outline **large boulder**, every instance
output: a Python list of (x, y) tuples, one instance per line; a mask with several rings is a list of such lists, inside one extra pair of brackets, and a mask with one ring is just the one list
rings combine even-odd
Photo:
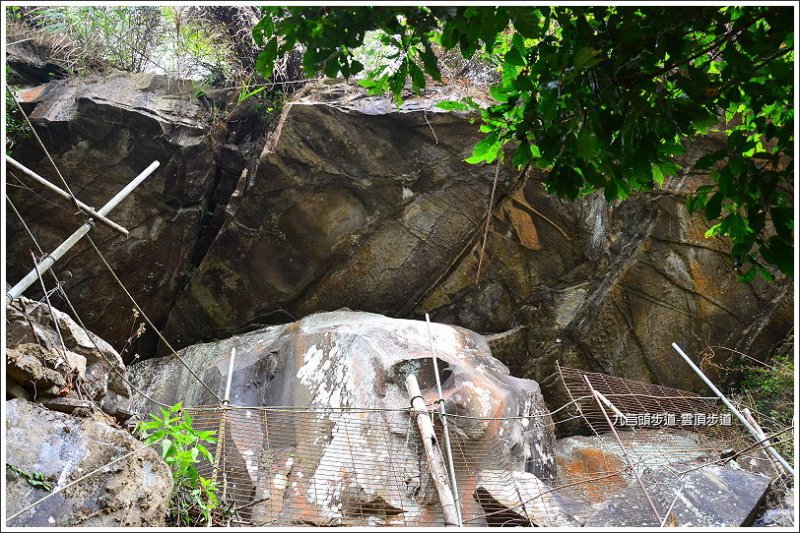
[[(118, 73), (55, 81), (23, 91), (19, 97), (38, 133), (68, 184), (79, 200), (99, 208), (156, 159), (161, 166), (108, 215), (131, 232), (126, 238), (100, 225), (91, 234), (99, 248), (155, 323), (163, 322), (192, 257), (216, 175), (209, 133), (211, 113), (194, 94), (193, 83), (155, 75)], [(53, 268), (88, 327), (117, 347), (121, 347), (136, 329), (130, 302), (84, 238)], [(53, 196), (15, 170), (8, 170), (9, 195), (46, 253), (54, 249), (83, 223), (71, 203)], [(7, 215), (6, 260), (8, 279), (13, 283), (33, 268), (30, 251), (36, 249), (11, 209)], [(60, 187), (64, 187), (37, 142), (31, 137), (15, 146), (13, 157)], [(39, 291), (35, 285), (30, 294)]]
[[(49, 410), (37, 404), (15, 399), (5, 403), (6, 425), (4, 444), (6, 452), (6, 497), (7, 526), (14, 527), (26, 526), (43, 528), (62, 527), (164, 527), (173, 482), (171, 471), (154, 449), (145, 446), (125, 431), (114, 427), (100, 414), (83, 418)], [(100, 468), (116, 459), (120, 459), (106, 468)], [(30, 509), (25, 509), (42, 500)]]
[[(366, 96), (362, 90), (345, 84), (314, 84), (288, 102), (256, 161), (248, 161), (247, 136), (228, 136), (223, 144), (207, 139), (210, 114), (186, 83), (150, 75), (116, 75), (51, 83), (22, 95), (37, 128), (79, 196), (88, 203), (101, 204), (154, 158), (162, 161), (161, 169), (111, 215), (133, 232), (127, 240), (97, 228), (103, 251), (148, 314), (177, 348), (345, 307), (401, 318), (421, 318), (427, 311), (436, 321), (459, 325), (492, 337), (497, 356), (516, 374), (547, 384), (557, 363), (699, 392), (704, 384), (690, 372), (673, 372), (679, 361), (669, 347), (673, 341), (707, 364), (704, 368), (716, 382), (735, 382), (739, 353), (759, 358), (781, 342), (793, 322), (793, 288), (790, 281), (739, 283), (727, 241), (705, 239), (709, 222), (685, 209), (685, 198), (708, 177), (691, 169), (696, 157), (719, 148), (719, 138), (693, 140), (684, 156), (685, 170), (657, 192), (633, 194), (626, 202), (608, 202), (598, 193), (570, 203), (547, 196), (541, 185), (546, 173), (530, 171), (525, 181), (509, 168), (501, 167), (485, 249), (481, 245), (496, 166), (467, 164), (462, 160), (481, 136), (472, 116), (435, 107), (439, 101), (466, 95), (457, 85), (431, 87), (398, 108), (387, 98)], [(129, 320), (131, 305), (83, 243), (55, 271), (75, 274), (65, 285), (86, 323), (119, 349), (134, 329)], [(16, 186), (8, 190), (46, 249), (54, 248), (77, 224), (68, 209), (55, 208)], [(30, 245), (18, 222), (9, 214), (8, 273), (12, 281), (28, 270)], [(14, 150), (19, 160), (52, 177), (36, 145), (28, 141)], [(144, 356), (156, 354), (155, 339), (148, 331), (136, 347)], [(229, 122), (252, 120), (243, 106)], [(553, 407), (563, 402), (551, 389)], [(479, 89), (467, 88), (477, 100)]]
[[(468, 116), (444, 111), (434, 106), (443, 99), (459, 97), (452, 89), (439, 88), (424, 96), (410, 99), (397, 109), (387, 98), (365, 96), (361, 91), (345, 85), (335, 85), (324, 90), (319, 88), (286, 104), (283, 114), (260, 158), (255, 174), (240, 182), (228, 206), (225, 222), (188, 286), (177, 299), (166, 326), (167, 336), (180, 346), (215, 337), (224, 337), (255, 326), (286, 322), (310, 313), (347, 307), (396, 316), (408, 314), (449, 266), (458, 261), (478, 236), (486, 210), (496, 168), (476, 167), (463, 162), (480, 135)], [(499, 176), (499, 195), (517, 174), (503, 167)]]
[[(221, 426), (220, 411), (194, 410), (190, 408), (219, 402), (174, 355), (141, 362), (130, 367), (132, 382), (154, 400), (170, 405), (182, 399), (203, 429), (225, 430), (223, 462), (229, 465), (226, 474), (238, 505), (252, 505), (251, 523), (367, 524), (366, 517), (389, 524), (441, 523), (430, 477), (419, 447), (418, 430), (407, 410), (411, 402), (404, 381), (408, 374), (416, 374), (426, 403), (433, 404), (437, 397), (426, 322), (392, 319), (374, 314), (342, 311), (312, 315), (289, 325), (271, 327), (221, 341), (181, 349), (178, 355), (220, 398), (231, 379), (230, 403), (236, 407)], [(483, 523), (482, 490), (501, 502), (513, 487), (512, 472), (533, 492), (555, 475), (553, 454), (554, 432), (537, 383), (509, 376), (507, 368), (492, 357), (484, 338), (463, 328), (433, 323), (430, 327), (440, 364), (445, 410), (455, 416), (450, 422), (464, 514), (473, 526)], [(133, 409), (142, 414), (159, 409), (145, 398), (136, 396)], [(265, 411), (242, 409), (261, 406), (284, 407)], [(228, 376), (230, 355), (236, 349), (232, 374)], [(490, 480), (503, 478), (505, 485), (495, 486)], [(558, 523), (573, 523), (566, 515)], [(357, 502), (358, 511), (347, 514)], [(261, 498), (269, 504), (256, 505)], [(506, 474), (498, 478), (498, 468)]]

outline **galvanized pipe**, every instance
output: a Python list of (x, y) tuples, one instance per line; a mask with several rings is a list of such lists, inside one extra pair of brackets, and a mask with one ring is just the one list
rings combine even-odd
[(447, 480), (448, 476), (446, 472), (441, 452), (438, 447), (432, 422), (416, 378), (412, 373), (406, 377), (406, 386), (409, 393), (414, 417), (419, 427), (424, 450), (429, 463), (431, 476), (440, 501), (445, 527), (456, 527), (462, 525), (457, 504), (453, 496), (454, 492), (448, 486)]
[[(7, 292), (7, 303), (20, 296), (38, 279), (37, 269), (42, 274), (47, 271), (83, 237), (94, 227), (95, 221), (91, 219), (85, 223), (65, 241), (46, 257), (30, 272), (24, 278)], [(97, 212), (101, 215), (106, 215), (114, 208), (151, 174), (161, 164), (155, 160), (141, 173)]]
[(429, 313), (426, 313), (426, 323), (433, 363), (434, 373), (436, 381), (439, 407), (443, 428), (444, 442), (447, 453), (449, 472), (451, 480), (456, 512), (459, 526), (463, 526), (461, 511), (461, 504), (457, 486), (452, 450), (450, 443), (447, 419), (438, 367), (438, 362), (434, 346), (430, 325)]
[[(678, 353), (703, 381), (720, 399), (725, 404), (757, 441), (761, 440), (759, 433), (747, 420), (743, 414), (739, 411), (695, 364), (689, 357), (677, 344), (673, 342), (672, 346)], [(794, 470), (782, 456), (769, 444), (765, 443), (761, 443), (765, 448), (781, 465), (791, 476), (794, 476)]]
[(73, 198), (70, 194), (54, 185), (47, 180), (23, 165), (11, 157), (7, 155), (5, 157), (8, 163), (15, 167), (24, 173), (29, 177), (52, 192), (65, 199), (75, 201), (79, 207), (103, 224), (115, 231), (125, 236), (129, 234), (128, 230), (112, 221), (99, 213), (90, 206), (78, 200)]
[(226, 406), (229, 402), (230, 398), (230, 392), (232, 381), (232, 377), (236, 352), (235, 346), (231, 350), (226, 386), (224, 395), (223, 402)]

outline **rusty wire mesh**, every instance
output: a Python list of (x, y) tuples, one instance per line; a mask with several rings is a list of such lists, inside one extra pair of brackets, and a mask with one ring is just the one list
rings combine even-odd
[[(777, 472), (769, 455), (759, 446), (753, 446), (756, 442), (741, 423), (717, 397), (705, 397), (683, 390), (576, 369), (560, 367), (559, 372), (563, 386), (584, 423), (595, 434), (606, 434), (611, 431), (608, 422), (584, 379), (588, 379), (594, 389), (604, 395), (628, 420), (624, 421), (609, 408), (604, 410), (618, 431), (638, 433), (637, 439), (653, 441), (655, 449), (662, 455), (676, 457), (694, 452), (716, 454), (744, 452), (739, 455), (737, 461), (749, 471), (771, 476)], [(690, 438), (685, 432), (694, 433)]]
[[(662, 523), (682, 526), (681, 520), (689, 520), (670, 513), (690, 475), (705, 467), (731, 465), (730, 461), (735, 459), (735, 467), (771, 480), (783, 475), (783, 470), (763, 449), (735, 416), (715, 397), (704, 397), (687, 391), (575, 369), (560, 367), (558, 371), (562, 386), (572, 402), (572, 409), (561, 412), (556, 418), (556, 424), (579, 417), (596, 446), (577, 450), (567, 460), (565, 450), (560, 450), (559, 477), (554, 483), (564, 494), (587, 503), (587, 512), (592, 513), (612, 499), (637, 498), (639, 503), (637, 511), (628, 517), (628, 526), (653, 526)], [(608, 399), (613, 408), (596, 399), (588, 385), (587, 378), (593, 389)], [(636, 483), (635, 474), (639, 475), (644, 491)], [(622, 444), (612, 435), (612, 424)]]

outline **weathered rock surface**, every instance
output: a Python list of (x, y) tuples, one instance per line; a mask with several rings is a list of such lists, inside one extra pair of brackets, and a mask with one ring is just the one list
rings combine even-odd
[[(52, 83), (25, 95), (26, 104), (65, 174), (77, 180), (76, 193), (89, 203), (100, 204), (153, 159), (162, 159), (162, 169), (111, 215), (134, 232), (125, 240), (99, 227), (101, 247), (144, 308), (177, 348), (344, 307), (411, 319), (429, 312), (435, 321), (456, 324), (491, 336), (510, 372), (548, 384), (556, 363), (698, 392), (704, 386), (693, 373), (673, 371), (681, 363), (669, 346), (675, 341), (696, 358), (706, 357), (721, 368), (736, 366), (735, 353), (720, 346), (760, 358), (782, 341), (793, 322), (793, 291), (790, 281), (738, 283), (727, 242), (703, 238), (708, 222), (684, 209), (685, 197), (705, 178), (689, 165), (699, 156), (716, 148), (715, 139), (702, 139), (687, 148), (687, 170), (656, 193), (635, 195), (624, 203), (608, 203), (598, 194), (570, 203), (545, 196), (540, 183), (544, 175), (531, 172), (526, 186), (515, 187), (517, 173), (502, 169), (483, 261), (479, 261), (483, 224), (495, 168), (468, 165), (461, 160), (480, 137), (468, 116), (436, 109), (436, 101), (461, 97), (453, 87), (435, 87), (397, 108), (385, 98), (367, 97), (356, 88), (339, 85), (316, 85), (289, 103), (253, 169), (240, 138), (231, 138), (211, 152), (205, 110), (178, 82), (147, 75), (115, 76)], [(84, 243), (55, 270), (75, 274), (66, 286), (88, 325), (119, 348), (134, 328), (124, 319), (132, 308)], [(17, 187), (8, 191), (48, 250), (77, 225), (67, 210), (54, 208)], [(30, 244), (16, 221), (9, 215), (8, 273), (14, 280), (28, 268)], [(49, 177), (53, 174), (29, 142), (17, 157)], [(708, 364), (706, 369), (717, 382), (735, 378)], [(146, 356), (155, 351), (152, 337), (139, 347)], [(548, 389), (553, 407), (565, 400)]]
[(586, 517), (585, 526), (606, 527), (626, 526), (630, 527), (659, 526), (659, 522), (631, 467), (631, 460), (662, 520), (671, 511), (665, 523), (677, 526), (716, 527), (750, 526), (770, 484), (770, 478), (744, 470), (733, 461), (719, 465), (719, 455), (713, 452), (724, 449), (727, 444), (712, 441), (692, 432), (676, 430), (640, 430), (635, 432), (624, 431), (619, 434), (625, 447), (624, 453), (611, 434), (587, 437), (578, 436), (558, 439), (555, 453), (560, 476), (555, 485), (571, 486), (563, 491), (576, 501)]
[[(255, 174), (240, 182), (227, 208), (227, 219), (185, 292), (179, 296), (167, 322), (167, 333), (180, 347), (213, 336), (226, 337), (249, 325), (282, 322), (311, 313), (347, 307), (396, 316), (407, 315), (446, 269), (476, 237), (487, 205), (495, 169), (471, 166), (462, 161), (479, 137), (468, 116), (445, 112), (433, 106), (440, 100), (455, 96), (444, 89), (422, 98), (410, 99), (399, 110), (385, 98), (365, 97), (361, 92), (340, 85), (288, 103), (279, 124), (261, 156)], [(505, 189), (514, 174), (504, 168), (500, 175), (500, 190)]]
[[(68, 315), (54, 308), (56, 331), (48, 306), (23, 297), (13, 301), (6, 309), (7, 330), (6, 349), (7, 390), (10, 395), (36, 401), (47, 400), (54, 397), (84, 400), (114, 416), (125, 416), (130, 389), (124, 379), (126, 369), (118, 353), (104, 340), (85, 330)], [(59, 338), (59, 332), (66, 348), (65, 353)]]
[[(72, 191), (81, 201), (99, 208), (156, 159), (162, 165), (109, 215), (113, 220), (131, 231), (127, 239), (100, 225), (91, 233), (94, 240), (132, 293), (156, 323), (163, 321), (171, 305), (181, 277), (188, 269), (214, 179), (213, 153), (208, 139), (209, 113), (192, 94), (190, 83), (149, 74), (116, 74), (58, 81), (26, 90), (21, 96), (23, 106)], [(121, 347), (134, 329), (130, 303), (84, 239), (56, 265), (54, 272), (65, 281), (65, 287), (87, 326), (115, 346)], [(9, 196), (20, 211), (45, 252), (50, 252), (83, 223), (70, 203), (49, 194), (17, 172), (8, 171)], [(9, 281), (16, 282), (33, 267), (29, 250), (37, 250), (10, 209), (7, 220), (6, 262)], [(15, 146), (13, 157), (63, 189), (58, 176), (33, 138)]]
[[(410, 372), (417, 376), (427, 404), (437, 397), (425, 322), (393, 319), (374, 314), (341, 311), (314, 315), (285, 326), (275, 326), (214, 343), (191, 346), (180, 351), (179, 355), (221, 397), (225, 387), (231, 350), (236, 351), (232, 377), (231, 404), (238, 406), (280, 406), (317, 408), (311, 425), (301, 426), (297, 419), (276, 423), (277, 412), (268, 415), (273, 425), (268, 439), (259, 413), (229, 420), (225, 448), (248, 464), (268, 465), (270, 475), (279, 476), (296, 489), (273, 495), (270, 509), (254, 509), (253, 523), (284, 518), (298, 512), (304, 521), (318, 515), (321, 524), (353, 524), (337, 502), (359, 500), (362, 516), (371, 505), (375, 515), (389, 508), (387, 523), (412, 524), (435, 520), (436, 506), (424, 498), (434, 492), (429, 478), (422, 474), (416, 444), (417, 428), (405, 410), (411, 403), (403, 381)], [(505, 467), (506, 472), (528, 473), (532, 479), (547, 480), (555, 475), (552, 451), (554, 432), (537, 383), (508, 375), (507, 368), (492, 357), (483, 337), (465, 329), (434, 323), (430, 327), (440, 361), (446, 412), (480, 419), (455, 418), (450, 421), (451, 432), (474, 469), (490, 471)], [(196, 381), (173, 355), (134, 364), (130, 370), (132, 382), (154, 399), (170, 405), (182, 399), (188, 406), (216, 403), (212, 395)], [(473, 496), (479, 488), (476, 475), (466, 475), (458, 481), (466, 513), (480, 524), (483, 513)], [(267, 489), (257, 469), (248, 469), (253, 489), (238, 488), (237, 494), (259, 494)], [(140, 412), (157, 409), (137, 396), (134, 409)], [(282, 439), (274, 435), (287, 427), (300, 426)], [(397, 485), (402, 479), (415, 480), (399, 494)], [(314, 491), (310, 478), (325, 488), (324, 495)], [(355, 420), (340, 410), (356, 408)], [(275, 510), (274, 498), (283, 498), (284, 505)], [(271, 438), (279, 447), (264, 445)], [(394, 465), (396, 472), (381, 466)], [(286, 462), (286, 472), (278, 469)]]
[[(119, 526), (136, 527), (164, 526), (168, 501), (172, 488), (171, 470), (161, 459), (157, 451), (142, 444), (123, 430), (112, 428), (103, 418), (79, 418), (49, 410), (37, 404), (17, 399), (6, 402), (6, 464), (30, 475), (40, 473), (58, 492), (31, 509), (15, 516), (20, 511), (49, 494), (45, 489), (31, 486), (23, 476), (6, 469), (6, 494), (7, 526), (54, 527), (69, 527), (74, 526), (103, 528)], [(73, 485), (68, 484), (134, 449), (140, 451)]]
[[(227, 220), (185, 292), (179, 296), (166, 324), (169, 337), (181, 345), (344, 306), (401, 317), (430, 313), (437, 321), (461, 325), (488, 335), (514, 330), (498, 352), (514, 373), (545, 382), (556, 362), (690, 390), (701, 390), (702, 382), (690, 372), (673, 372), (678, 361), (669, 346), (675, 341), (695, 355), (711, 346), (724, 346), (755, 355), (768, 353), (791, 326), (793, 301), (790, 282), (739, 284), (726, 243), (703, 237), (708, 225), (700, 215), (688, 215), (684, 197), (703, 180), (691, 171), (668, 183), (663, 192), (637, 195), (625, 203), (608, 203), (599, 194), (571, 204), (545, 196), (539, 184), (543, 176), (535, 173), (522, 190), (510, 187), (515, 176), (503, 170), (480, 278), (476, 283), (482, 224), (494, 168), (465, 165), (461, 160), (478, 137), (465, 116), (437, 111), (435, 101), (454, 97), (440, 88), (397, 109), (384, 99), (363, 97), (337, 85), (324, 91), (319, 89), (288, 105), (251, 178), (241, 181), (228, 207)], [(693, 145), (685, 158), (688, 165), (701, 154), (716, 148), (712, 138)], [(731, 352), (717, 350), (713, 362), (732, 367)]]
[(7, 32), (7, 41), (16, 43), (6, 48), (6, 64), (10, 67), (7, 80), (10, 85), (27, 85), (45, 83), (57, 78), (63, 78), (66, 74), (66, 68), (51, 60), (53, 53), (53, 48), (51, 44), (39, 38), (35, 33), (26, 30), (19, 25), (9, 23), (6, 28)]

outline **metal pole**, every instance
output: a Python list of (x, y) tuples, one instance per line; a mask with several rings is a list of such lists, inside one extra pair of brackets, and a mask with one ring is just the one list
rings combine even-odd
[(659, 525), (663, 522), (662, 518), (648, 492), (633, 462), (629, 456), (625, 447), (606, 411), (599, 397), (597, 392), (593, 387), (588, 377), (584, 374), (583, 378), (597, 403), (626, 459), (631, 466), (632, 472), (641, 488), (649, 504), (653, 511)]
[[(219, 463), (223, 450), (224, 430), (225, 432), (227, 414), (229, 407), (230, 392), (232, 381), (232, 377), (236, 352), (235, 347), (232, 347), (228, 368), (228, 373), (221, 411), (220, 422), (218, 427), (217, 442), (217, 446), (215, 453), (212, 476), (212, 482), (216, 484), (219, 468)], [(223, 483), (222, 492), (222, 496), (225, 496), (227, 488), (225, 483)], [(212, 527), (212, 519), (209, 515), (208, 527)], [(228, 478), (223, 477), (224, 481)]]
[(461, 521), (458, 512), (456, 503), (453, 497), (453, 493), (448, 486), (447, 480), (448, 476), (446, 472), (440, 449), (436, 444), (436, 440), (434, 428), (415, 376), (411, 374), (406, 377), (406, 386), (410, 396), (412, 409), (419, 428), (424, 448), (430, 467), (431, 476), (440, 501), (445, 526), (461, 526)]
[[(38, 277), (37, 271), (42, 274), (47, 271), (83, 237), (94, 227), (95, 221), (91, 218), (65, 241), (46, 257), (30, 272), (7, 293), (8, 303), (18, 297), (34, 283)], [(159, 161), (155, 161), (150, 165), (97, 212), (101, 215), (106, 215), (115, 207), (152, 173), (159, 165)]]
[[(759, 433), (747, 420), (742, 414), (723, 394), (710, 380), (702, 371), (677, 344), (673, 342), (672, 346), (686, 362), (704, 382), (722, 401), (740, 421), (756, 440), (760, 440)], [(794, 470), (782, 456), (770, 445), (766, 445), (766, 449), (784, 468), (791, 476), (794, 476)]]
[(461, 511), (461, 504), (458, 491), (451, 447), (450, 443), (447, 419), (438, 367), (438, 362), (434, 346), (430, 324), (429, 314), (426, 312), (426, 323), (433, 363), (433, 367), (436, 381), (439, 407), (441, 415), (445, 447), (447, 452), (448, 464), (459, 527), (463, 525)]
[[(65, 199), (72, 201), (73, 197), (68, 193), (59, 188), (20, 163), (11, 157), (7, 155), (5, 157), (8, 163), (14, 166), (27, 175), (32, 179), (52, 192)], [(128, 230), (112, 221), (93, 209), (92, 207), (76, 199), (74, 199), (78, 206), (100, 222), (111, 229), (120, 233), (125, 236), (129, 235)]]
[(227, 380), (224, 396), (223, 403), (227, 406), (229, 402), (230, 397), (230, 393), (234, 363), (236, 352), (235, 347), (231, 349)]

